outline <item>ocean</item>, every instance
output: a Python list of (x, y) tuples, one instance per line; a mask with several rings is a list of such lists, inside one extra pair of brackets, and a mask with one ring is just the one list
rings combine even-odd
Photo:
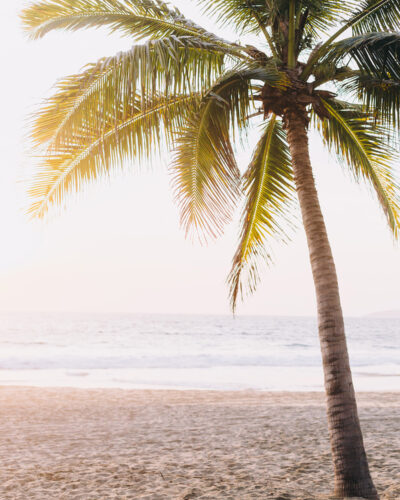
[[(0, 318), (0, 385), (53, 386), (96, 388), (212, 389), (219, 390), (314, 391), (323, 390), (323, 378), (317, 332), (316, 318), (298, 317), (228, 316), (96, 314), (77, 314), (1, 313)], [(346, 328), (355, 388), (360, 391), (400, 391), (400, 318), (346, 318)]]

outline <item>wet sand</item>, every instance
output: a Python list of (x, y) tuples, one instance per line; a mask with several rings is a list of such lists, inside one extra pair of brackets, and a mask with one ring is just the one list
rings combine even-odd
[[(228, 392), (208, 391), (174, 391), (0, 387), (0, 499), (59, 500), (145, 499), (149, 500), (232, 499), (237, 500), (270, 499), (280, 500), (328, 498), (332, 481), (332, 471), (326, 425), (323, 394), (317, 393), (265, 393), (249, 391)], [(383, 500), (400, 500), (400, 393), (359, 393), (358, 400), (366, 446), (374, 480)]]

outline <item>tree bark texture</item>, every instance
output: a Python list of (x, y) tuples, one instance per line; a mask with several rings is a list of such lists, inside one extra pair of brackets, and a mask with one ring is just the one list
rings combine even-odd
[(377, 500), (378, 496), (370, 475), (358, 415), (347, 348), (342, 310), (340, 300), (337, 275), (325, 224), (321, 210), (309, 156), (307, 122), (304, 113), (293, 111), (287, 111), (285, 121), (293, 166), (295, 183), (298, 196), (309, 249), (310, 258), (317, 299), (319, 336), (322, 355), (327, 405), (328, 426), (335, 473), (334, 493), (338, 498), (355, 497)]

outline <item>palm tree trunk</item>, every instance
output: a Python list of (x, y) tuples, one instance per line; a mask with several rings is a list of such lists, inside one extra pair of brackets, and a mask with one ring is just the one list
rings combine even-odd
[(301, 209), (302, 217), (306, 233), (317, 299), (319, 336), (323, 362), (327, 407), (328, 424), (335, 476), (334, 493), (338, 498), (351, 497), (359, 497), (376, 500), (378, 496), (370, 475), (358, 415), (346, 342), (343, 317), (336, 271), (316, 188), (309, 156), (307, 129), (307, 119), (304, 113), (295, 111), (287, 111), (285, 118), (288, 138), (293, 164), (295, 182)]

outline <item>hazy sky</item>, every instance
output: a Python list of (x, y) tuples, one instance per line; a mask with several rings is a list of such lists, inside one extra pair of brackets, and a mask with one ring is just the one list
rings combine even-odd
[[(229, 313), (225, 281), (236, 246), (238, 225), (232, 224), (222, 239), (204, 248), (184, 240), (169, 185), (167, 156), (150, 171), (136, 164), (116, 172), (112, 179), (88, 185), (82, 194), (68, 198), (65, 210), (54, 209), (46, 222), (30, 221), (24, 214), (27, 204), (26, 187), (33, 170), (33, 163), (26, 151), (26, 117), (49, 92), (56, 79), (78, 71), (84, 64), (130, 47), (130, 40), (108, 35), (104, 30), (72, 33), (53, 33), (38, 42), (27, 41), (20, 28), (17, 13), (25, 2), (16, 0), (2, 4), (2, 28), (0, 32), (2, 52), (2, 77), (0, 81), (2, 101), (1, 134), (2, 167), (0, 171), (0, 230), (2, 239), (0, 266), (0, 310), (198, 313)], [(359, 187), (323, 149), (317, 136), (311, 136), (311, 151), (321, 200), (338, 269), (344, 310), (347, 315), (357, 315), (385, 309), (400, 309), (400, 248), (393, 241), (375, 198), (365, 186)], [(265, 272), (259, 290), (239, 308), (239, 313), (258, 314), (315, 315), (315, 300), (304, 234), (300, 226), (289, 246), (274, 246), (275, 266)], [(203, 21), (194, 2), (180, 0), (175, 3), (189, 16), (211, 28), (213, 23)], [(239, 160), (244, 164), (249, 157), (242, 153)]]

